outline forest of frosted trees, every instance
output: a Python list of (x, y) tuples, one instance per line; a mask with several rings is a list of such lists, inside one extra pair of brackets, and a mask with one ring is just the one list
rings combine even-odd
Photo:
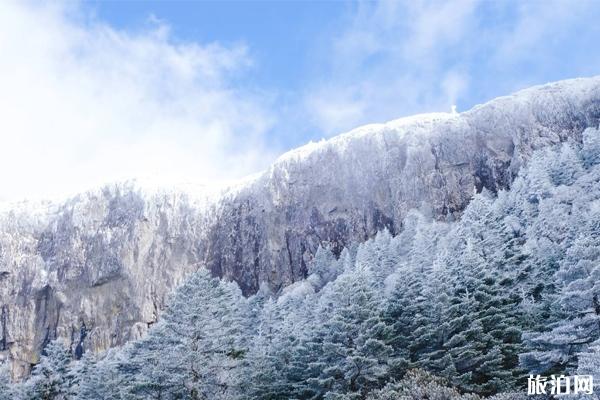
[(276, 296), (265, 289), (245, 299), (236, 284), (215, 279), (204, 269), (193, 274), (173, 295), (167, 308), (145, 338), (99, 355), (86, 353), (77, 361), (59, 341), (49, 343), (28, 380), (11, 384), (5, 369), (0, 386), (0, 399), (349, 399), (474, 399), (492, 396), (502, 400), (525, 397), (528, 374), (593, 374), (600, 378), (600, 130), (588, 129), (583, 133), (583, 144), (569, 143), (536, 153), (507, 192), (476, 194), (458, 222), (434, 222), (425, 210), (409, 212), (401, 232), (393, 238), (386, 230), (365, 243), (348, 247), (337, 258), (325, 247), (318, 249), (307, 277)]

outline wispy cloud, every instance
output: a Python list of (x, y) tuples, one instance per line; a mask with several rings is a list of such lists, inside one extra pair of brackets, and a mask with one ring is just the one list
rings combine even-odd
[(191, 179), (195, 181), (236, 178), (264, 167), (272, 155), (263, 138), (274, 118), (264, 98), (234, 84), (253, 65), (248, 50), (243, 44), (226, 47), (216, 43), (203, 45), (176, 41), (170, 34), (168, 26), (156, 19), (149, 21), (147, 29), (132, 33), (118, 30), (91, 17), (76, 4), (55, 3), (45, 6), (3, 1), (0, 5), (0, 140), (0, 200), (37, 196), (50, 196), (84, 189), (104, 182), (142, 176), (170, 180)]
[(473, 102), (485, 100), (530, 85), (553, 80), (600, 73), (600, 56), (590, 51), (600, 39), (600, 32), (597, 22), (600, 17), (600, 6), (594, 1), (572, 1), (492, 2), (466, 0), (409, 2), (391, 0), (379, 2), (361, 2), (347, 15), (347, 23), (337, 33), (326, 38), (320, 62), (329, 69), (305, 92), (305, 104), (316, 125), (329, 136), (359, 124), (390, 119), (405, 115), (430, 111), (450, 111), (452, 104), (472, 106)]

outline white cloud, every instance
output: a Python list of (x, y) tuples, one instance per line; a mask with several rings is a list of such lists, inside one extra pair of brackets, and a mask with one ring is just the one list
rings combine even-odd
[(450, 111), (458, 96), (468, 89), (469, 79), (459, 68), (447, 68), (446, 63), (447, 52), (461, 43), (468, 31), (469, 21), (477, 5), (472, 1), (461, 1), (444, 3), (383, 1), (377, 3), (361, 2), (346, 28), (334, 37), (327, 52), (330, 57), (330, 76), (310, 88), (306, 96), (306, 104), (316, 124), (328, 134), (335, 134), (359, 124), (381, 121), (419, 112), (434, 110)]
[(598, 2), (585, 0), (577, 2), (558, 0), (543, 2), (484, 2), (471, 0), (443, 1), (408, 1), (386, 0), (379, 2), (361, 2), (347, 15), (347, 23), (336, 34), (325, 37), (320, 63), (330, 69), (327, 73), (315, 79), (305, 94), (305, 106), (315, 125), (328, 135), (336, 134), (360, 124), (382, 121), (421, 112), (450, 111), (453, 104), (474, 105), (473, 100), (484, 101), (530, 85), (600, 72), (600, 57), (592, 51), (600, 37), (597, 21), (600, 16)]
[(81, 4), (68, 2), (40, 6), (25, 2), (0, 1), (0, 200), (71, 193), (109, 181), (148, 176), (158, 177), (160, 181), (201, 181), (237, 178), (264, 168), (277, 155), (273, 143), (300, 143), (307, 136), (314, 138), (335, 134), (365, 123), (383, 121), (421, 112), (448, 111), (456, 103), (462, 111), (466, 106), (534, 84), (581, 75), (592, 75), (600, 72), (600, 56), (592, 51), (600, 38), (600, 8), (595, 1), (583, 0), (575, 3), (564, 0), (546, 2), (408, 1), (390, 1), (349, 3), (350, 13), (332, 24), (325, 37), (317, 38), (301, 92), (282, 99), (279, 92), (254, 92), (239, 85), (255, 66), (248, 49), (244, 44), (224, 46), (217, 43), (202, 44), (178, 41), (160, 19), (150, 16), (146, 30), (122, 31), (92, 18)]
[(0, 200), (60, 195), (88, 188), (104, 182), (137, 177), (200, 181), (237, 178), (262, 168), (275, 155), (266, 146), (263, 137), (271, 125), (273, 118), (264, 99), (231, 83), (253, 63), (244, 45), (225, 47), (216, 43), (203, 45), (175, 41), (170, 34), (168, 27), (157, 20), (150, 21), (148, 29), (133, 33), (118, 30), (89, 17), (78, 5), (54, 3), (44, 6), (2, 1), (0, 5), (0, 193)]

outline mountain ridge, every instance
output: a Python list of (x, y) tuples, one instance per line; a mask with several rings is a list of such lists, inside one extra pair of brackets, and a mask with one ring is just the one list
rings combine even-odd
[(580, 141), (583, 130), (600, 125), (600, 77), (558, 82), (532, 88), (496, 99), (459, 114), (442, 114), (435, 117), (409, 117), (384, 124), (368, 125), (328, 140), (284, 154), (264, 172), (224, 191), (200, 206), (185, 192), (168, 191), (149, 195), (134, 186), (112, 185), (80, 195), (57, 205), (43, 220), (28, 221), (28, 210), (0, 212), (0, 355), (13, 361), (13, 374), (22, 376), (36, 360), (43, 346), (56, 337), (66, 338), (74, 354), (102, 350), (142, 336), (156, 320), (172, 288), (181, 283), (190, 272), (203, 265), (215, 275), (236, 281), (246, 295), (266, 284), (274, 293), (307, 275), (307, 269), (319, 246), (329, 246), (336, 255), (349, 243), (364, 241), (384, 228), (395, 234), (402, 230), (402, 221), (411, 209), (418, 208), (438, 219), (457, 219), (474, 194), (485, 188), (493, 193), (509, 188), (517, 172), (534, 150), (568, 140)]

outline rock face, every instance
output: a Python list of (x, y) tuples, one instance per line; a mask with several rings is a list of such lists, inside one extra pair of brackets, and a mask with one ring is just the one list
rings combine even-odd
[(25, 375), (47, 341), (59, 337), (66, 339), (76, 357), (87, 351), (99, 351), (141, 336), (156, 319), (171, 290), (191, 271), (203, 265), (215, 274), (237, 281), (247, 295), (266, 282), (274, 292), (306, 275), (307, 266), (319, 245), (327, 245), (339, 252), (349, 241), (363, 241), (385, 227), (394, 233), (402, 229), (402, 220), (410, 208), (420, 208), (441, 219), (458, 217), (474, 193), (485, 188), (493, 192), (509, 187), (517, 172), (534, 150), (566, 140), (579, 141), (586, 127), (598, 127), (600, 120), (600, 77), (566, 81), (530, 89), (491, 102), (460, 114), (433, 114), (362, 127), (327, 141), (308, 145), (284, 155), (265, 172), (239, 186), (224, 190), (210, 201), (178, 191), (148, 191), (134, 185), (114, 185), (70, 199), (63, 203), (33, 207), (16, 206), (0, 213), (0, 354), (12, 360), (15, 377)]

